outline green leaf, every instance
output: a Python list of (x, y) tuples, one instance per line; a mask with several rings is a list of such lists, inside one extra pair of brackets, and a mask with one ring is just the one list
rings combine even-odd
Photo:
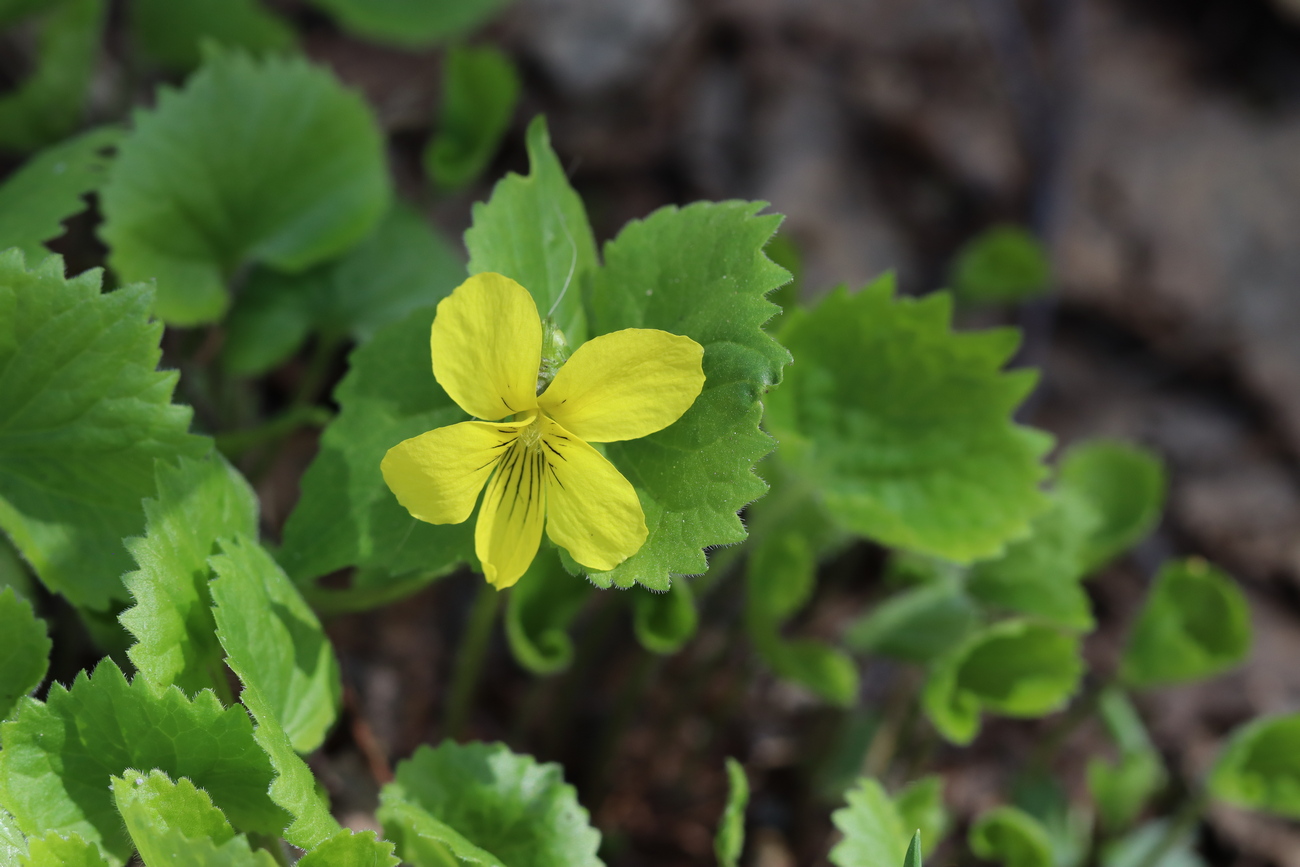
[(607, 456), (638, 491), (650, 534), (640, 551), (611, 572), (589, 575), (600, 586), (630, 587), (636, 582), (660, 591), (668, 588), (671, 576), (701, 574), (707, 568), (706, 548), (740, 542), (747, 536), (737, 511), (763, 494), (767, 486), (754, 474), (755, 463), (772, 449), (772, 440), (758, 429), (764, 393), (778, 382), (790, 355), (761, 328), (777, 308), (764, 297), (787, 280), (789, 275), (766, 258), (763, 249), (779, 223), (779, 216), (754, 216), (765, 204), (733, 201), (660, 209), (644, 220), (630, 222), (605, 249), (605, 267), (598, 272), (590, 303), (593, 334), (603, 334), (627, 328), (653, 328), (687, 336), (704, 346), (705, 386), (695, 403), (675, 424), (645, 438), (607, 445)]
[(10, 588), (21, 598), (31, 599), (32, 595), (32, 583), (26, 566), (17, 552), (7, 538), (0, 534), (0, 590)]
[(668, 591), (659, 593), (642, 588), (633, 589), (633, 624), (637, 639), (645, 649), (658, 654), (673, 654), (682, 648), (696, 633), (699, 621), (699, 615), (694, 596), (687, 582), (683, 580), (673, 581)]
[(211, 692), (202, 692), (192, 702), (177, 689), (157, 690), (139, 676), (130, 685), (115, 664), (105, 659), (91, 676), (79, 674), (70, 691), (55, 683), (44, 704), (24, 698), (14, 719), (0, 726), (0, 805), (11, 813), (24, 833), (75, 833), (102, 846), (120, 864), (133, 850), (112, 800), (109, 780), (131, 768), (157, 768), (175, 778), (188, 777), (242, 830), (278, 836), (288, 818), (266, 795), (274, 774), (268, 758), (254, 740), (249, 716), (239, 707), (223, 709)]
[(505, 630), (509, 645), (516, 660), (527, 669), (537, 674), (551, 674), (569, 668), (575, 651), (567, 629), (594, 591), (590, 583), (567, 572), (552, 549), (542, 548), (524, 576), (508, 593), (505, 618)]
[(1033, 522), (1029, 537), (1009, 544), (1001, 557), (976, 563), (970, 571), (966, 589), (975, 599), (999, 609), (1033, 616), (1063, 629), (1081, 632), (1091, 631), (1095, 625), (1088, 596), (1080, 584), (1088, 565), (1087, 554), (1089, 541), (1099, 524), (1098, 516), (1084, 499), (1067, 491), (1054, 493), (1050, 507)]
[(1166, 775), (1158, 754), (1153, 751), (1122, 754), (1116, 764), (1097, 757), (1090, 759), (1087, 768), (1088, 788), (1097, 806), (1103, 826), (1111, 832), (1125, 828), (1135, 820), (1145, 806), (1165, 783)]
[(297, 42), (294, 30), (284, 21), (270, 12), (257, 0), (133, 0), (129, 10), (133, 37), (140, 50), (167, 68), (178, 71), (187, 71), (200, 65), (203, 59), (201, 47), (206, 39), (227, 48), (243, 49), (256, 54), (284, 52), (294, 49)]
[(924, 691), (923, 704), (928, 716), (945, 739), (962, 745), (971, 742), (979, 731), (981, 712), (985, 710), (1011, 717), (1041, 717), (1063, 706), (1076, 689), (1083, 672), (1078, 638), (1042, 625), (1012, 619), (987, 627), (969, 638), (962, 646), (935, 664)]
[(915, 829), (923, 846), (916, 856), (929, 855), (946, 834), (951, 824), (951, 817), (943, 802), (944, 781), (941, 775), (931, 775), (912, 782), (899, 791), (892, 799), (904, 829)]
[(790, 312), (779, 337), (800, 362), (791, 368), (785, 384), (768, 398), (768, 428), (780, 442), (782, 460), (817, 488), (828, 510), (849, 529), (887, 545), (939, 556), (962, 563), (998, 555), (1006, 543), (1026, 534), (1031, 520), (1048, 504), (1038, 485), (1046, 473), (1041, 458), (1052, 442), (1046, 434), (1013, 424), (1010, 416), (1032, 388), (1037, 375), (1028, 370), (1001, 371), (1019, 341), (1016, 332), (1006, 329), (960, 335), (950, 331), (951, 299), (942, 292), (919, 299), (894, 299), (893, 275), (886, 275), (854, 296), (841, 289), (827, 296), (815, 310)]
[(51, 257), (29, 272), (18, 250), (0, 254), (0, 493), (0, 524), (44, 584), (79, 606), (102, 610), (128, 598), (121, 577), (132, 565), (121, 539), (141, 533), (144, 522), (141, 500), (154, 494), (154, 459), (201, 454), (211, 448), (208, 440), (187, 434), (191, 411), (170, 403), (177, 374), (157, 371), (162, 324), (148, 321), (151, 291), (140, 285), (101, 295), (99, 271), (65, 281), (60, 258)]
[[(302, 344), (311, 330), (319, 331), (326, 340), (335, 341), (350, 337), (361, 343), (371, 339), (377, 331), (408, 316), (412, 310), (437, 303), (466, 278), (463, 256), (432, 230), (427, 221), (412, 206), (399, 202), (392, 207), (373, 233), (339, 258), (294, 276), (267, 268), (256, 268), (236, 301), (228, 321), (227, 339), (223, 347), (223, 363), (234, 373), (258, 376), (287, 360)], [(430, 376), (426, 357), (421, 383)]]
[(918, 829), (914, 834), (910, 842), (904, 858), (904, 867), (922, 867), (921, 831)]
[(12, 816), (0, 807), (0, 863), (7, 864), (17, 864), (19, 858), (27, 853), (27, 844), (24, 836), (21, 832)]
[(388, 838), (396, 841), (399, 855), (415, 867), (446, 867), (459, 861), (500, 867), (598, 867), (603, 863), (596, 857), (601, 835), (589, 825), (587, 812), (578, 804), (574, 789), (563, 782), (561, 767), (552, 763), (538, 764), (532, 757), (511, 753), (505, 745), (476, 743), (461, 745), (448, 740), (435, 749), (423, 746), (397, 768), (395, 781), (384, 787), (378, 816)]
[(1124, 442), (1098, 440), (1071, 447), (1062, 459), (1059, 474), (1059, 487), (1087, 500), (1101, 520), (1088, 541), (1086, 553), (1087, 571), (1093, 571), (1146, 536), (1156, 525), (1163, 510), (1167, 486), (1166, 474), (1159, 456), (1147, 450)]
[(968, 843), (973, 853), (982, 860), (995, 861), (1009, 867), (1053, 867), (1051, 842), (1047, 832), (1039, 821), (1016, 807), (1002, 806), (986, 812), (977, 819), (970, 829)]
[(63, 234), (62, 221), (87, 209), (85, 195), (99, 188), (106, 178), (110, 158), (105, 154), (120, 140), (121, 132), (113, 128), (99, 128), (42, 151), (25, 163), (0, 186), (0, 250), (19, 246), (33, 261), (47, 255), (42, 243)]
[(380, 132), (363, 98), (341, 86), (331, 73), (297, 58), (256, 61), (241, 53), (217, 53), (178, 91), (162, 88), (156, 108), (136, 110), (133, 131), (123, 142), (101, 197), (105, 221), (99, 233), (110, 249), (109, 263), (124, 280), (157, 279), (155, 309), (170, 324), (192, 325), (219, 320), (229, 303), (227, 283), (239, 267), (252, 261), (295, 272), (336, 256), (370, 233), (388, 206), (391, 193)]
[(308, 853), (297, 863), (297, 867), (397, 867), (399, 859), (393, 855), (394, 844), (378, 838), (374, 831), (357, 832), (350, 829), (344, 829)]
[(960, 301), (975, 304), (1018, 303), (1047, 292), (1052, 276), (1048, 252), (1036, 237), (1018, 226), (1004, 225), (986, 230), (965, 244), (956, 257), (952, 273), (952, 284)]
[(227, 663), (245, 686), (255, 688), (271, 710), (277, 722), (299, 753), (309, 753), (319, 747), (336, 718), (341, 699), (340, 673), (333, 650), (317, 618), (292, 583), (262, 546), (244, 536), (221, 541), (222, 553), (209, 560), (216, 575), (210, 586), (218, 637), (227, 654)]
[(1150, 687), (1206, 678), (1230, 669), (1244, 660), (1249, 652), (1252, 638), (1248, 604), (1241, 590), (1227, 574), (1198, 558), (1167, 563), (1160, 571), (1134, 626), (1121, 665), (1121, 677), (1129, 686)]
[(160, 689), (174, 684), (189, 696), (208, 687), (223, 695), (227, 691), (223, 651), (216, 635), (209, 584), (211, 569), (207, 560), (222, 537), (257, 533), (257, 501), (254, 491), (234, 468), (214, 453), (201, 461), (182, 459), (176, 463), (158, 462), (156, 469), (157, 498), (145, 500), (146, 530), (144, 537), (127, 540), (127, 546), (140, 568), (122, 578), (136, 603), (118, 618), (137, 641), (127, 653), (141, 676)]
[(426, 173), (443, 190), (454, 190), (467, 185), (481, 174), (497, 151), (513, 116), (521, 85), (514, 65), (505, 54), (492, 47), (474, 48), (455, 46), (448, 52), (444, 61), (442, 104), (436, 132), (422, 155)]
[(979, 623), (979, 611), (956, 582), (947, 581), (908, 589), (885, 600), (849, 626), (844, 635), (845, 645), (857, 652), (919, 663), (928, 663), (948, 652), (963, 641)]
[(1243, 808), (1262, 811), (1293, 819), (1300, 818), (1300, 712), (1256, 719), (1234, 732), (1219, 757), (1209, 777), (1209, 791), (1215, 798)]
[(86, 841), (76, 834), (64, 836), (52, 831), (41, 837), (32, 837), (27, 842), (29, 848), (25, 856), (20, 856), (12, 863), (19, 867), (109, 867), (109, 862), (105, 860), (100, 851), (94, 844)]
[(64, 0), (51, 8), (38, 22), (38, 55), (35, 71), (14, 90), (0, 97), (0, 150), (31, 151), (64, 138), (76, 128), (81, 118), (91, 79), (99, 59), (99, 44), (106, 15), (106, 3), (102, 0)]
[(357, 34), (377, 41), (405, 47), (423, 47), (467, 32), (478, 27), (511, 0), (311, 0), (318, 6), (334, 14), (345, 28)]
[(448, 572), (461, 562), (474, 562), (472, 521), (457, 525), (433, 525), (415, 520), (394, 498), (380, 474), (380, 463), (387, 450), (401, 441), (433, 429), (465, 420), (467, 416), (436, 383), (431, 373), (429, 337), (434, 310), (425, 308), (378, 332), (373, 340), (353, 351), (349, 359), (349, 371), (333, 394), (341, 412), (322, 434), (318, 454), (302, 479), (300, 500), (287, 521), (279, 561), (298, 584), (355, 564), (360, 570), (353, 580), (354, 592), (371, 591), (379, 601), (398, 577), (413, 574), (432, 577)]
[(187, 779), (181, 778), (174, 783), (161, 770), (147, 773), (129, 769), (112, 780), (112, 790), (115, 804), (145, 867), (170, 867), (183, 859), (183, 863), (195, 867), (276, 867), (277, 861), (268, 851), (252, 851), (247, 837), (237, 834), (206, 793)]
[(864, 778), (859, 779), (857, 787), (846, 794), (847, 806), (832, 813), (832, 822), (845, 838), (830, 851), (829, 860), (838, 867), (891, 867), (902, 863), (907, 851), (909, 838), (894, 805), (876, 779)]
[(0, 0), (0, 27), (6, 27), (34, 13), (47, 10), (62, 0)]
[(582, 201), (570, 185), (563, 168), (552, 149), (545, 119), (539, 115), (529, 124), (526, 139), (531, 171), (527, 177), (511, 173), (497, 183), (488, 203), (476, 203), (472, 209), (473, 225), (465, 232), (464, 241), (469, 253), (468, 273), (497, 272), (517, 281), (531, 293), (543, 318), (553, 318), (572, 348), (587, 340), (588, 331), (582, 298), (597, 266), (596, 246)]
[(9, 718), (19, 699), (35, 690), (43, 680), (48, 668), (51, 644), (44, 621), (36, 617), (30, 603), (18, 595), (10, 588), (0, 589), (0, 720)]
[(727, 801), (715, 837), (714, 847), (719, 867), (737, 867), (744, 846), (745, 832), (745, 813), (750, 794), (748, 780), (743, 767), (735, 760), (729, 757), (726, 761), (726, 768), (729, 784)]
[[(1099, 861), (1102, 867), (1206, 867), (1206, 863), (1195, 850), (1198, 835), (1195, 827), (1189, 828), (1177, 837), (1172, 846), (1165, 843), (1171, 819), (1150, 821), (1131, 832), (1124, 837), (1103, 847)], [(1158, 848), (1164, 848), (1164, 853), (1152, 859)]]

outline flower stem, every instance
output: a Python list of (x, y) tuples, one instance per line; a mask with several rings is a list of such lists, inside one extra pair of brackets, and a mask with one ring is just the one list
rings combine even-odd
[(323, 407), (306, 405), (293, 407), (279, 416), (256, 427), (219, 434), (214, 437), (217, 449), (229, 458), (237, 458), (250, 449), (261, 444), (277, 440), (301, 427), (323, 427), (333, 418), (333, 412)]
[(462, 735), (481, 680), (482, 671), (503, 594), (485, 582), (480, 585), (457, 649), (454, 671), (444, 723), (445, 735), (458, 740)]

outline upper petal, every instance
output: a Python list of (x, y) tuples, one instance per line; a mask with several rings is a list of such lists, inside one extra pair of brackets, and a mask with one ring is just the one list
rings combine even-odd
[(540, 366), (543, 332), (535, 302), (526, 289), (513, 280), (497, 273), (485, 272), (471, 276), (438, 305), (430, 336), (434, 377), (452, 399), (470, 415), (483, 419), (496, 419), (535, 408), (538, 371)]
[(461, 523), (470, 517), (479, 492), (495, 466), (518, 435), (519, 429), (532, 422), (531, 418), (526, 422), (509, 423), (465, 422), (433, 430), (402, 442), (390, 449), (381, 463), (381, 471), (386, 482), (400, 503), (417, 519), (436, 524)]
[(543, 529), (546, 503), (544, 477), (545, 465), (536, 444), (526, 444), (522, 437), (509, 448), (488, 485), (476, 524), (475, 547), (486, 580), (499, 590), (513, 586), (526, 571), (537, 553)]
[(547, 497), (547, 535), (557, 544), (566, 549), (577, 562), (595, 571), (609, 571), (638, 551), (648, 536), (643, 510), (633, 486), (611, 463), (591, 446), (543, 416), (542, 442), (546, 461)]
[(538, 401), (543, 410), (578, 438), (594, 443), (636, 439), (669, 426), (685, 412), (700, 394), (705, 378), (702, 368), (703, 347), (690, 338), (654, 329), (627, 329), (599, 336), (581, 345), (567, 361)]

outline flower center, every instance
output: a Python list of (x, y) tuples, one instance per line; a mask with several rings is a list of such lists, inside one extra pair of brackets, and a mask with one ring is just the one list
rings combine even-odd
[(518, 441), (521, 447), (527, 450), (534, 451), (540, 451), (541, 447), (541, 440), (542, 414), (539, 410), (536, 416), (532, 423), (520, 430), (518, 437)]

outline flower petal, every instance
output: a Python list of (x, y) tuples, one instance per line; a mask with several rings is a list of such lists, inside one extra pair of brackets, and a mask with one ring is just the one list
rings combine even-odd
[(435, 524), (451, 524), (466, 521), (472, 512), (479, 493), (492, 470), (518, 435), (519, 429), (533, 422), (531, 418), (523, 422), (511, 423), (465, 422), (436, 429), (404, 441), (388, 450), (381, 464), (381, 471), (386, 482), (400, 503), (417, 519)]
[(596, 571), (608, 571), (638, 551), (648, 536), (643, 510), (632, 484), (600, 452), (543, 415), (542, 443), (546, 460), (547, 502), (547, 534), (552, 541), (566, 549), (577, 562)]
[(476, 553), (480, 560), (485, 579), (499, 590), (513, 586), (529, 567), (539, 548), (544, 522), (546, 499), (545, 462), (536, 444), (527, 444), (522, 436), (507, 451), (488, 486), (479, 514), (475, 535)]
[(485, 272), (472, 276), (439, 303), (431, 332), (431, 352), (435, 378), (451, 398), (469, 414), (481, 419), (495, 419), (537, 408), (536, 391), (543, 336), (540, 318), (533, 297), (518, 283), (497, 273)]
[(544, 411), (577, 437), (588, 442), (607, 442), (635, 439), (667, 427), (681, 417), (700, 394), (705, 378), (702, 368), (703, 347), (690, 338), (652, 329), (626, 329), (594, 338), (578, 347), (537, 401)]

